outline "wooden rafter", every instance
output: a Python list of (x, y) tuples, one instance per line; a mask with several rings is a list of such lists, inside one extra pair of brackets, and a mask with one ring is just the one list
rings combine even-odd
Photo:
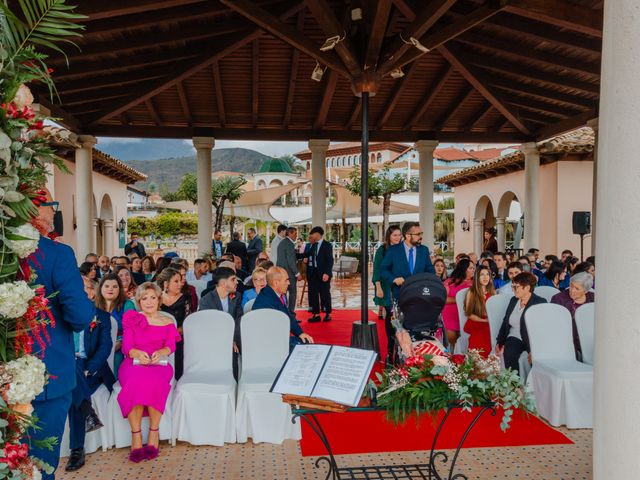
[[(283, 121), (283, 126), (288, 127), (290, 122), (293, 109), (293, 105), (295, 96), (295, 90), (298, 71), (300, 52), (299, 50), (294, 48), (292, 54), (291, 65), (285, 110), (285, 113)], [(296, 29), (301, 32), (303, 31), (305, 19), (305, 13), (303, 9), (298, 15)]]
[(495, 75), (492, 75), (487, 78), (487, 83), (495, 87), (508, 91), (522, 94), (544, 101), (550, 101), (561, 102), (570, 105), (575, 108), (588, 110), (594, 107), (594, 100), (553, 90), (548, 88), (540, 87), (530, 84), (526, 84)]
[(246, 17), (260, 27), (323, 64), (336, 71), (349, 79), (351, 74), (334, 54), (320, 51), (318, 45), (293, 27), (289, 25), (270, 13), (256, 6), (250, 0), (219, 0), (224, 4)]
[(80, 2), (78, 12), (89, 16), (88, 20), (83, 19), (82, 22), (90, 22), (96, 20), (140, 13), (156, 10), (174, 7), (184, 7), (196, 3), (202, 2), (204, 0), (136, 0), (134, 3), (129, 0), (109, 0), (109, 2)]
[(474, 88), (470, 84), (464, 88), (462, 92), (455, 100), (452, 104), (452, 108), (448, 111), (437, 121), (435, 125), (434, 130), (438, 131), (442, 130), (451, 119), (459, 112), (466, 102), (475, 92)]
[(259, 107), (259, 87), (260, 83), (259, 78), (259, 37), (252, 43), (252, 122), (254, 127), (256, 127), (258, 123)]
[(154, 122), (157, 126), (162, 126), (162, 121), (155, 107), (151, 98), (145, 100), (145, 104), (150, 115)]
[(128, 92), (120, 87), (112, 87), (100, 90), (98, 93), (92, 93), (82, 92), (74, 94), (61, 95), (61, 102), (68, 108), (78, 105), (97, 102), (109, 99), (111, 100), (128, 96)]
[(479, 77), (480, 73), (473, 66), (463, 63), (457, 50), (452, 47), (440, 46), (439, 51), (452, 66), (480, 93), (522, 133), (528, 135), (531, 133), (527, 126), (508, 108), (502, 98), (501, 94), (485, 84)]
[(375, 124), (379, 129), (384, 127), (384, 126), (389, 119), (396, 107), (402, 95), (411, 82), (417, 71), (417, 64), (413, 62), (406, 70), (405, 76), (398, 80), (398, 83), (390, 97), (381, 115)]
[(415, 14), (413, 9), (406, 0), (393, 0), (393, 2), (396, 7), (402, 14), (405, 17), (410, 21), (413, 21), (415, 18)]
[(187, 120), (188, 125), (192, 124), (193, 120), (189, 103), (186, 92), (184, 88), (183, 82), (181, 81), (176, 84), (178, 95), (182, 110), (184, 115)]
[(86, 79), (66, 81), (57, 81), (56, 85), (58, 92), (62, 95), (72, 93), (94, 90), (99, 90), (110, 87), (136, 83), (155, 79), (166, 76), (167, 70), (167, 66), (157, 66), (134, 72), (119, 73), (111, 75), (104, 75), (98, 78), (92, 79), (89, 81)]
[(536, 136), (539, 141), (567, 132), (582, 126), (586, 125), (588, 121), (598, 117), (598, 111), (596, 109), (585, 112), (553, 124), (548, 124), (536, 132)]
[(378, 0), (373, 14), (373, 20), (365, 58), (364, 69), (376, 68), (380, 52), (386, 31), (392, 4), (391, 0)]
[(439, 72), (434, 81), (427, 89), (424, 100), (421, 105), (419, 105), (409, 118), (408, 122), (404, 125), (403, 129), (410, 129), (418, 124), (431, 104), (439, 94), (442, 89), (449, 79), (454, 70), (451, 65), (445, 65), (445, 67)]
[(362, 105), (361, 98), (356, 97), (355, 103), (353, 108), (352, 113), (348, 121), (343, 128), (346, 130), (351, 130), (356, 123), (361, 111)]
[(601, 11), (592, 10), (565, 0), (508, 0), (506, 7), (506, 11), (535, 20), (551, 24), (555, 26), (597, 37), (602, 37), (603, 16)]
[(332, 101), (335, 92), (338, 79), (338, 75), (334, 71), (330, 71), (326, 83), (325, 87), (315, 120), (312, 128), (315, 130), (324, 129), (326, 121)]
[(464, 127), (464, 131), (472, 131), (476, 124), (477, 124), (489, 114), (495, 108), (486, 100), (467, 121)]
[(40, 94), (38, 97), (38, 102), (44, 107), (49, 110), (51, 117), (55, 118), (57, 123), (72, 131), (77, 133), (80, 132), (82, 124), (75, 116), (61, 107), (52, 103), (45, 94)]
[(216, 104), (218, 112), (218, 118), (220, 123), (222, 127), (226, 127), (226, 117), (224, 99), (222, 83), (221, 75), (218, 61), (212, 63), (212, 70), (214, 82), (214, 86), (216, 94)]
[(521, 107), (538, 111), (544, 112), (550, 115), (565, 118), (578, 114), (582, 110), (577, 110), (570, 108), (536, 100), (534, 99), (510, 95), (512, 96), (504, 97), (507, 103)]

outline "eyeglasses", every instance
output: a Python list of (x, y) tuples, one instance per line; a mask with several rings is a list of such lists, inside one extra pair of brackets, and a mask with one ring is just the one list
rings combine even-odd
[(55, 213), (56, 212), (57, 212), (59, 208), (59, 202), (57, 201), (52, 201), (50, 202), (44, 202), (40, 204), (43, 207), (52, 207)]
[(423, 233), (425, 232), (418, 232), (416, 233), (409, 233), (409, 235), (414, 236), (423, 236)]

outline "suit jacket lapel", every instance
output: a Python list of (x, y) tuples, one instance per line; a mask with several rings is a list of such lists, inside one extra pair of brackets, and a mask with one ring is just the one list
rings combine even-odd
[(220, 297), (219, 296), (216, 289), (214, 287), (213, 293), (213, 297), (215, 305), (216, 308), (222, 311), (223, 309)]

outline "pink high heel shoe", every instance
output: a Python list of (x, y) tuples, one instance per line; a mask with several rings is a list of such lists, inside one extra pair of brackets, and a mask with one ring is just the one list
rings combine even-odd
[[(132, 449), (129, 455), (129, 461), (133, 462), (134, 463), (138, 463), (145, 459), (146, 457), (145, 447), (140, 447), (142, 448)], [(139, 434), (141, 433), (140, 429), (139, 431), (131, 431), (132, 435)]]
[[(144, 454), (144, 458), (148, 460), (152, 460), (158, 457), (160, 449), (158, 445), (158, 447), (154, 447), (153, 445), (147, 444), (144, 448), (143, 446)], [(160, 429), (156, 429), (150, 428), (150, 431), (156, 432)]]

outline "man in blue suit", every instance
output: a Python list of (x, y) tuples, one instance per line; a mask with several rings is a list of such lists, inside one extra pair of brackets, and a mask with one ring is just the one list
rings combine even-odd
[(436, 273), (432, 264), (428, 247), (422, 245), (423, 232), (418, 222), (407, 222), (403, 225), (402, 232), (404, 241), (396, 245), (390, 246), (386, 252), (381, 267), (381, 274), (383, 279), (387, 282), (392, 285), (392, 296), (397, 299), (400, 288), (409, 277), (416, 274), (425, 272)]
[[(50, 338), (43, 355), (34, 343), (34, 354), (42, 357), (48, 371), (51, 376), (43, 391), (33, 402), (34, 414), (39, 419), (38, 424), (42, 429), (30, 432), (31, 441), (55, 436), (58, 442), (52, 450), (36, 447), (33, 443), (30, 452), (56, 469), (59, 462), (60, 444), (65, 422), (71, 403), (72, 392), (76, 384), (75, 369), (75, 358), (73, 332), (81, 332), (88, 326), (95, 315), (95, 307), (86, 295), (73, 250), (68, 246), (41, 236), (38, 248), (29, 264), (37, 276), (35, 283), (44, 286), (46, 296), (57, 294), (50, 299), (49, 307), (55, 320), (55, 327), (48, 326), (47, 330)], [(53, 228), (54, 206), (56, 205), (47, 191), (47, 201), (39, 207), (39, 215), (34, 221), (41, 232), (51, 232)], [(54, 475), (43, 474), (43, 479), (55, 479)]]
[(70, 445), (71, 452), (65, 471), (76, 471), (85, 464), (85, 454), (84, 450), (85, 434), (103, 426), (91, 406), (91, 396), (103, 383), (110, 392), (116, 379), (107, 361), (113, 347), (111, 332), (111, 317), (109, 313), (98, 309), (95, 318), (87, 328), (78, 334), (73, 334), (76, 342), (76, 386), (72, 392), (72, 403), (69, 413)]
[(297, 321), (295, 315), (288, 309), (286, 296), (289, 286), (289, 275), (282, 267), (271, 267), (267, 273), (267, 285), (260, 291), (253, 304), (252, 311), (262, 309), (271, 309), (280, 311), (286, 314), (290, 321), (290, 351), (297, 343), (313, 343), (313, 338), (309, 335), (304, 333)]

